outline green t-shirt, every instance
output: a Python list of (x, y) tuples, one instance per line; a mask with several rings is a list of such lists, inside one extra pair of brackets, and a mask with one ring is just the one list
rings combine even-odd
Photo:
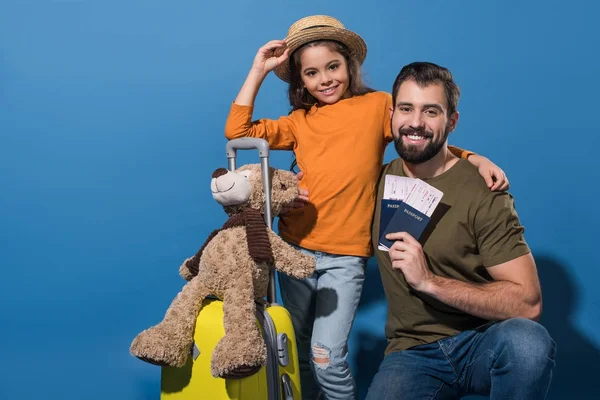
[[(474, 166), (461, 158), (455, 165), (440, 175), (425, 181), (443, 192), (443, 196), (432, 217), (430, 222), (419, 240), (433, 274), (472, 283), (483, 283), (493, 280), (487, 272), (486, 268), (512, 260), (530, 252), (523, 236), (524, 229), (518, 219), (512, 196), (507, 192), (491, 192)], [(428, 296), (410, 289), (401, 272), (392, 269), (388, 253), (377, 249), (379, 234), (380, 204), (383, 193), (386, 174), (405, 176), (401, 159), (396, 159), (385, 167), (379, 182), (372, 234), (375, 251), (388, 304), (388, 316), (386, 326), (386, 335), (388, 339), (386, 354), (435, 341), (481, 325), (488, 322), (449, 306)]]

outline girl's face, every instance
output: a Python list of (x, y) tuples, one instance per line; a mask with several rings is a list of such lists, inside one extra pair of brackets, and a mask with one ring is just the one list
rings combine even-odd
[(347, 63), (343, 55), (335, 51), (330, 50), (326, 45), (318, 45), (305, 48), (300, 56), (300, 75), (307, 91), (318, 100), (321, 105), (329, 104), (333, 104), (342, 99), (348, 97), (349, 77)]

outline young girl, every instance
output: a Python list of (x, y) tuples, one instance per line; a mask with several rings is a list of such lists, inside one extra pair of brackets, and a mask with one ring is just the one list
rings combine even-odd
[[(391, 95), (367, 88), (361, 79), (360, 68), (366, 56), (366, 45), (360, 36), (344, 28), (340, 21), (328, 16), (309, 16), (292, 24), (285, 40), (272, 40), (259, 49), (247, 78), (231, 108), (225, 129), (227, 139), (250, 136), (267, 139), (272, 149), (293, 150), (300, 170), (304, 173), (302, 184), (308, 191), (311, 200), (305, 207), (291, 211), (279, 219), (279, 233), (281, 237), (316, 258), (316, 274), (302, 281), (280, 275), (279, 281), (284, 303), (291, 315), (297, 338), (303, 399), (315, 400), (319, 390), (329, 399), (356, 399), (355, 384), (347, 362), (347, 341), (361, 294), (367, 258), (373, 254), (370, 236), (370, 229), (375, 203), (375, 189), (387, 144), (393, 140), (390, 125)], [(261, 84), (272, 69), (278, 77), (289, 83), (289, 97), (293, 112), (276, 120), (263, 119), (252, 122), (253, 104)], [(472, 162), (487, 179), (492, 190), (505, 189), (508, 185), (503, 172), (487, 159), (451, 146), (453, 153)]]

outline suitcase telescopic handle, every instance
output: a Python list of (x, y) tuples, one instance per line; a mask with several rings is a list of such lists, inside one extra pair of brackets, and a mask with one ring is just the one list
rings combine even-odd
[(261, 170), (264, 193), (265, 193), (265, 221), (268, 227), (272, 230), (271, 199), (271, 195), (269, 173), (269, 163), (268, 159), (269, 155), (269, 146), (266, 140), (258, 138), (240, 138), (229, 141), (226, 145), (226, 152), (228, 160), (228, 169), (232, 171), (236, 169), (236, 160), (237, 150), (246, 150), (257, 149), (261, 160)]
[[(269, 145), (266, 140), (258, 138), (237, 138), (229, 141), (226, 145), (226, 153), (228, 160), (228, 168), (231, 172), (236, 169), (236, 160), (237, 150), (248, 150), (257, 149), (261, 160), (261, 174), (265, 196), (265, 212), (264, 219), (269, 229), (272, 229), (271, 196), (271, 191), (269, 175)], [(274, 268), (272, 265), (270, 271), (269, 283), (267, 297), (267, 301), (272, 304), (276, 303), (276, 293)]]
[(267, 141), (263, 139), (257, 138), (240, 138), (229, 141), (226, 146), (226, 151), (228, 158), (235, 158), (237, 149), (238, 150), (258, 149), (260, 157), (269, 157), (269, 146)]

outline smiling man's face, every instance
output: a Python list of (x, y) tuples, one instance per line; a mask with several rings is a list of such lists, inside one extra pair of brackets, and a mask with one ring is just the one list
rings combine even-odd
[(396, 98), (396, 105), (392, 112), (391, 127), (396, 150), (401, 158), (408, 163), (418, 164), (430, 160), (446, 145), (449, 133), (455, 128), (458, 117), (458, 113), (448, 116), (448, 104), (444, 88), (440, 82), (421, 87), (414, 80), (407, 80), (400, 85)]

